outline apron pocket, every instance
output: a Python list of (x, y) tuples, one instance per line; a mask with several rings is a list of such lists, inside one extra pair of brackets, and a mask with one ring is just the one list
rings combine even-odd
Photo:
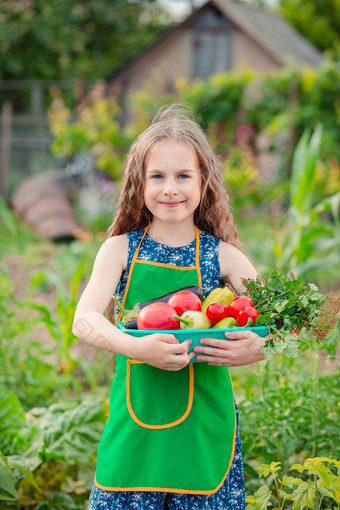
[(191, 411), (193, 400), (194, 376), (193, 365), (191, 364), (178, 371), (170, 371), (159, 369), (142, 362), (128, 359), (127, 362), (127, 377), (126, 388), (127, 406), (132, 419), (139, 425), (145, 428), (152, 429), (161, 429), (173, 427), (183, 422), (187, 417)]

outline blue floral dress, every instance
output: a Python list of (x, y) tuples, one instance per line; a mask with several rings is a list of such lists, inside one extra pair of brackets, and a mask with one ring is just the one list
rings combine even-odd
[[(237, 421), (236, 441), (234, 458), (229, 472), (223, 485), (215, 494), (207, 495), (198, 495), (156, 492), (106, 491), (93, 486), (89, 502), (88, 510), (208, 510), (244, 510), (245, 506), (244, 476), (241, 443), (238, 424), (238, 409), (235, 401)], [(146, 234), (139, 251), (139, 259), (161, 263), (165, 263), (185, 267), (195, 265), (195, 240), (183, 247), (171, 247), (165, 244), (157, 242)], [(200, 235), (200, 264), (204, 299), (214, 288), (224, 286), (221, 275), (218, 254), (219, 238), (203, 231)], [(118, 300), (122, 301), (127, 282), (128, 275), (133, 256), (144, 234), (144, 228), (126, 234), (129, 241), (129, 247), (127, 267), (122, 274), (115, 293)], [(119, 311), (115, 310), (115, 319)]]

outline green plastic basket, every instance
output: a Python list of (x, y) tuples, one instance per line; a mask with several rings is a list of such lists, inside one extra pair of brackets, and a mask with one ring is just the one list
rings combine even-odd
[[(203, 338), (207, 338), (222, 339), (226, 341), (234, 341), (234, 339), (229, 339), (225, 337), (225, 332), (234, 331), (247, 330), (252, 331), (261, 337), (265, 337), (269, 332), (269, 326), (240, 327), (221, 329), (187, 329), (165, 330), (147, 330), (129, 329), (124, 327), (121, 321), (118, 321), (117, 327), (124, 332), (133, 336), (138, 337), (156, 333), (167, 333), (174, 334), (177, 339), (182, 342), (188, 339), (192, 339), (192, 344), (190, 345), (189, 354), (193, 349), (194, 347), (200, 345), (200, 340)], [(199, 363), (203, 363), (203, 361), (198, 361), (195, 355), (190, 362)], [(203, 344), (208, 347), (210, 345)]]

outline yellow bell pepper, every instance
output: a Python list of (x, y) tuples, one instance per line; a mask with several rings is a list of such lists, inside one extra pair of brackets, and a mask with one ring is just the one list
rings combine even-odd
[(210, 292), (210, 293), (203, 302), (202, 305), (202, 312), (205, 312), (208, 306), (213, 303), (221, 303), (227, 305), (229, 305), (232, 300), (234, 299), (234, 295), (233, 294), (227, 286), (226, 286), (222, 288), (217, 288)]

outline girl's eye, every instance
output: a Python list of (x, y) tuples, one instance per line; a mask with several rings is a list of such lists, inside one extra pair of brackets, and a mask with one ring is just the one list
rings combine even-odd
[[(163, 176), (159, 174), (155, 174), (151, 176), (151, 180), (152, 179), (158, 180), (163, 178)], [(186, 179), (190, 177), (186, 174), (181, 174), (178, 176), (181, 180), (182, 178)]]

